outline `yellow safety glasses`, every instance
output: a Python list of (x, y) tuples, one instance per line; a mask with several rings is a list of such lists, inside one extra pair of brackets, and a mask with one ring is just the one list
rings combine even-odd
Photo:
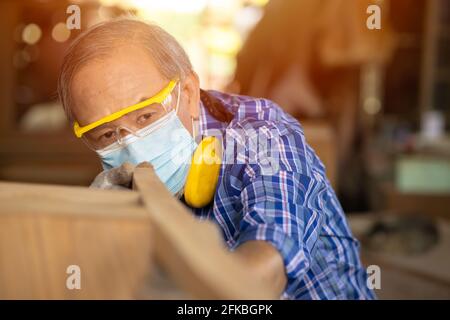
[(77, 123), (79, 122), (74, 122), (74, 127), (73, 127), (75, 135), (80, 139), (86, 133), (101, 126), (114, 121), (128, 114), (147, 108), (152, 105), (158, 104), (162, 104), (169, 96), (177, 84), (178, 78), (170, 81), (168, 85), (154, 96), (148, 99), (131, 106), (125, 108), (121, 110), (92, 123), (82, 127)]

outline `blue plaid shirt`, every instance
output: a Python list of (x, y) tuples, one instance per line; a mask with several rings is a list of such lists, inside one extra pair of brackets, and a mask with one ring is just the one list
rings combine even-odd
[[(367, 273), (361, 264), (359, 256), (359, 243), (351, 234), (342, 208), (325, 174), (325, 168), (313, 150), (307, 143), (301, 126), (298, 121), (286, 113), (278, 106), (269, 100), (226, 94), (215, 91), (208, 92), (219, 99), (235, 117), (229, 124), (220, 122), (213, 118), (201, 103), (200, 132), (203, 136), (222, 135), (226, 152), (232, 155), (234, 161), (227, 160), (222, 166), (214, 201), (207, 207), (193, 210), (200, 219), (213, 219), (221, 228), (225, 240), (231, 251), (248, 240), (261, 240), (269, 242), (280, 252), (284, 262), (288, 281), (281, 298), (286, 299), (371, 299), (376, 297), (366, 284)], [(276, 145), (277, 170), (269, 173), (265, 169), (264, 156), (257, 161), (250, 161), (249, 141), (257, 131)], [(232, 138), (235, 145), (227, 146)]]

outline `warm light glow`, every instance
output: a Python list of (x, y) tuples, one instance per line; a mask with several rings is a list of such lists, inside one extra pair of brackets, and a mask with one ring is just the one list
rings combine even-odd
[(241, 47), (241, 40), (238, 34), (233, 30), (229, 30), (218, 28), (210, 28), (205, 34), (206, 38), (206, 42), (210, 50), (217, 53), (221, 53), (231, 55), (235, 55)]
[(223, 0), (209, 0), (208, 2), (208, 6), (217, 10), (228, 11), (235, 10), (239, 7), (239, 3), (237, 1)]
[(68, 40), (70, 36), (71, 32), (67, 28), (65, 23), (60, 22), (53, 27), (52, 34), (52, 38), (58, 42), (64, 42)]
[(100, 0), (100, 4), (107, 6), (116, 5), (127, 8), (136, 8), (141, 15), (145, 15), (163, 11), (168, 11), (180, 13), (199, 13), (207, 6), (208, 0), (142, 0), (124, 0), (120, 1), (114, 0)]
[(42, 35), (42, 32), (39, 26), (33, 23), (29, 24), (23, 29), (22, 34), (22, 40), (26, 43), (30, 45), (33, 45), (37, 43), (40, 39)]
[(250, 2), (254, 4), (262, 7), (266, 5), (269, 1), (270, 0), (251, 0)]
[[(241, 47), (248, 33), (260, 19), (262, 15), (262, 7), (267, 4), (270, 0), (98, 0), (100, 6), (96, 16), (105, 21), (114, 15), (114, 11), (109, 12), (109, 8), (116, 6), (125, 11), (131, 10), (136, 13), (136, 17), (156, 23), (174, 36), (185, 48), (192, 61), (194, 67), (199, 74), (203, 88), (221, 89), (225, 86), (231, 77), (236, 67), (236, 56)], [(91, 18), (88, 23), (98, 23)]]
[(381, 108), (381, 104), (380, 100), (374, 97), (370, 97), (366, 99), (365, 100), (363, 106), (367, 114), (371, 115), (375, 115), (380, 112)]

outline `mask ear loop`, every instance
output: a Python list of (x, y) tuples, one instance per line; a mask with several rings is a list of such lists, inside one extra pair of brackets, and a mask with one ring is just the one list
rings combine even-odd
[(201, 137), (199, 134), (199, 119), (197, 118), (191, 117), (191, 119), (192, 131), (194, 140), (197, 144), (201, 141)]
[[(197, 140), (201, 140), (201, 137), (198, 136), (199, 128), (199, 119), (197, 118), (191, 117), (192, 132), (194, 140), (196, 143), (200, 142)], [(176, 115), (178, 112), (180, 99), (181, 93), (181, 84), (179, 81), (177, 85), (178, 86), (177, 101), (175, 111)]]

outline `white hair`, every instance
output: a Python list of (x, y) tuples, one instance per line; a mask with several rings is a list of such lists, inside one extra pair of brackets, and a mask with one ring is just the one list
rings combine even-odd
[(182, 80), (192, 72), (192, 66), (188, 56), (176, 39), (160, 27), (152, 23), (144, 22), (134, 18), (126, 17), (100, 23), (93, 26), (78, 36), (71, 44), (64, 58), (58, 82), (58, 94), (69, 121), (73, 121), (71, 91), (71, 83), (76, 73), (81, 67), (89, 62), (107, 57), (115, 46), (136, 44), (146, 49), (163, 77), (170, 80), (177, 76)]

